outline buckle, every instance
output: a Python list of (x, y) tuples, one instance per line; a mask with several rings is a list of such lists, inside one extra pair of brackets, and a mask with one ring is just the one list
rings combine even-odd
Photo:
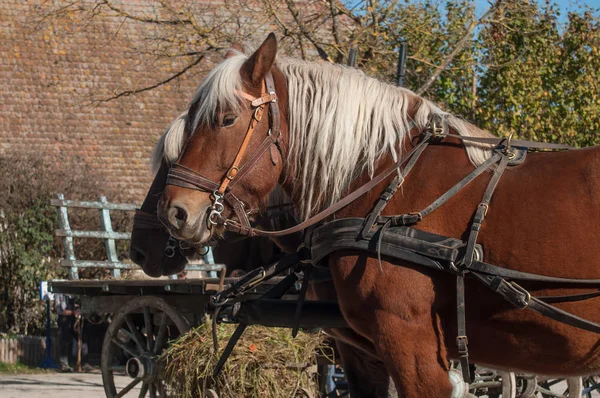
[(463, 335), (457, 336), (456, 341), (456, 342), (458, 349), (459, 354), (462, 356), (466, 355), (468, 351), (467, 347), (468, 345), (468, 340), (467, 336)]
[(259, 107), (264, 104), (267, 103), (272, 103), (277, 102), (277, 96), (275, 92), (270, 92), (260, 95), (262, 96), (251, 101), (251, 105), (254, 107)]
[(525, 299), (523, 299), (517, 298), (516, 303), (513, 303), (520, 309), (524, 309), (528, 307), (531, 300), (531, 293), (526, 290), (515, 282), (514, 281), (509, 283), (514, 289), (521, 293), (525, 295)]
[(407, 214), (411, 216), (415, 216), (417, 220), (416, 222), (422, 221), (423, 217), (421, 212), (411, 212)]
[(484, 217), (488, 215), (487, 214), (489, 209), (489, 205), (485, 203), (480, 203), (479, 206), (484, 208), (484, 213), (483, 215)]
[(239, 171), (239, 168), (236, 166), (232, 166), (228, 171), (226, 175), (226, 176), (229, 180), (233, 180)]

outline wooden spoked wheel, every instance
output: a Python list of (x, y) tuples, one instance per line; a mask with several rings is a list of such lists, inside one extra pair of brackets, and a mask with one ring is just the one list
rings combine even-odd
[[(161, 298), (148, 296), (133, 299), (128, 302), (116, 313), (105, 335), (102, 352), (101, 365), (102, 375), (105, 392), (108, 398), (133, 397), (148, 397), (152, 398), (168, 396), (168, 389), (161, 377), (161, 371), (158, 359), (171, 340), (175, 339), (189, 330), (189, 326), (186, 320)], [(126, 385), (122, 386), (122, 382), (117, 386), (114, 379), (119, 375), (126, 375)]]
[(477, 366), (475, 373), (475, 379), (473, 383), (469, 385), (469, 395), (466, 397), (475, 397), (482, 396), (498, 398), (516, 398), (516, 378), (514, 372), (509, 372), (493, 370)]
[(536, 392), (532, 397), (548, 398), (559, 397), (581, 397), (583, 390), (583, 382), (581, 377), (575, 377), (560, 379), (538, 376), (536, 379)]
[(459, 363), (456, 361), (452, 361), (449, 376), (450, 381), (453, 387), (452, 398), (476, 398), (482, 396), (492, 398), (516, 398), (516, 378), (514, 373), (494, 370), (479, 366), (475, 366), (474, 379), (473, 383), (469, 384), (464, 382)]

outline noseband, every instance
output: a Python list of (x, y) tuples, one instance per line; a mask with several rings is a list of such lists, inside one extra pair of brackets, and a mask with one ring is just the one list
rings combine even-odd
[[(281, 147), (280, 112), (272, 73), (268, 72), (262, 84), (263, 88), (261, 96), (257, 98), (238, 90), (239, 95), (250, 101), (250, 105), (254, 110), (245, 137), (231, 166), (219, 182), (212, 181), (193, 170), (178, 163), (172, 165), (167, 178), (167, 184), (200, 191), (211, 193), (212, 203), (208, 220), (213, 225), (228, 225), (221, 215), (224, 210), (226, 203), (234, 211), (240, 223), (239, 233), (246, 234), (252, 229), (247, 215), (255, 211), (245, 209), (246, 205), (237, 197), (233, 194), (232, 189), (254, 166), (263, 157), (261, 156), (275, 144), (283, 159), (283, 153)], [(241, 167), (241, 161), (245, 154), (255, 129), (263, 116), (265, 105), (269, 105), (269, 128), (267, 136), (258, 148)]]

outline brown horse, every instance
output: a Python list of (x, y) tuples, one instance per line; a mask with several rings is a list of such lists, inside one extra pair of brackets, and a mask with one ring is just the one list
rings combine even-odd
[[(156, 214), (157, 204), (166, 185), (168, 166), (161, 147), (167, 137), (163, 136), (156, 151), (160, 166), (141, 208), (145, 214), (137, 215), (134, 223), (130, 248), (130, 256), (149, 276), (171, 275), (182, 271), (187, 261), (185, 256), (191, 254), (193, 248), (183, 251), (178, 241), (173, 241), (170, 235), (158, 220)], [(334, 338), (342, 363), (349, 386), (349, 391), (352, 397), (378, 397), (385, 398), (398, 396), (382, 362), (374, 356), (374, 347), (350, 329), (336, 329), (325, 331)], [(335, 292), (331, 282), (323, 282), (312, 285), (308, 295), (311, 299), (319, 297), (329, 300), (336, 300)], [(296, 234), (277, 241), (278, 247), (287, 252), (295, 251), (301, 242)], [(230, 265), (232, 246), (226, 241), (222, 243), (223, 255), (216, 249), (215, 253), (216, 261)], [(269, 226), (277, 229), (289, 226), (290, 218), (288, 214), (282, 214), (278, 217), (269, 218)], [(355, 346), (358, 340), (360, 347)], [(262, 264), (254, 263), (255, 267)]]
[[(202, 176), (203, 183), (167, 185), (158, 212), (175, 237), (199, 244), (221, 233), (220, 217), (237, 217), (242, 225), (244, 214), (222, 201), (228, 193), (243, 201), (245, 209), (261, 208), (276, 183), (281, 183), (306, 218), (337, 201), (344, 192), (350, 192), (403, 156), (435, 115), (445, 117), (451, 133), (464, 137), (488, 137), (492, 135), (444, 112), (430, 102), (409, 91), (382, 83), (342, 66), (306, 62), (282, 58), (276, 62), (277, 44), (273, 34), (249, 58), (241, 54), (223, 61), (205, 79), (191, 105), (181, 139), (186, 145), (178, 161), (178, 170), (188, 170), (188, 175)], [(600, 147), (556, 153), (531, 153), (523, 164), (507, 169), (497, 187), (478, 241), (483, 247), (485, 261), (519, 271), (566, 278), (600, 278)], [(381, 265), (368, 253), (340, 251), (328, 257), (341, 309), (351, 328), (372, 344), (394, 381), (401, 397), (449, 397), (452, 388), (448, 380), (449, 358), (457, 358), (456, 276), (383, 256)], [(551, 320), (531, 311), (517, 309), (473, 279), (466, 278), (467, 327), (471, 357), (477, 363), (540, 374), (559, 375), (582, 375), (600, 371), (600, 347), (597, 335)], [(425, 208), (492, 155), (491, 148), (448, 137), (428, 146), (383, 214), (404, 214)], [(465, 240), (475, 210), (491, 177), (486, 172), (417, 225), (420, 230)], [(367, 217), (392, 176), (336, 213), (335, 217)], [(599, 299), (556, 304), (560, 308), (596, 322), (600, 320)], [(591, 291), (571, 286), (561, 289), (545, 284), (523, 284), (535, 295), (552, 295)], [(282, 137), (271, 136), (276, 122)], [(265, 107), (271, 112), (270, 118), (260, 118)], [(252, 167), (241, 172), (245, 162), (251, 161)], [(274, 88), (266, 80), (272, 73)], [(273, 111), (275, 99), (281, 114)]]

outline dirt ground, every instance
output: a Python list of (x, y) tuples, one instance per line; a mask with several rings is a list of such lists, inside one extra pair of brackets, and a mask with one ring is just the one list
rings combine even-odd
[[(36, 398), (40, 397), (49, 398), (105, 398), (101, 375), (99, 372), (89, 373), (60, 373), (48, 372), (50, 373), (30, 374), (0, 374), (0, 398)], [(117, 376), (117, 386), (124, 387), (131, 379), (125, 376)], [(136, 396), (135, 389), (129, 395)]]
[[(54, 373), (54, 372), (34, 374), (0, 374), (0, 398), (102, 398), (106, 397), (103, 387), (101, 374), (97, 371), (92, 373)], [(118, 391), (126, 385), (132, 380), (128, 377), (124, 376), (117, 376), (116, 381)], [(130, 396), (137, 397), (139, 393), (139, 386), (129, 392), (126, 396)], [(599, 392), (594, 392), (591, 397), (600, 397)], [(564, 382), (560, 385), (564, 390)]]

